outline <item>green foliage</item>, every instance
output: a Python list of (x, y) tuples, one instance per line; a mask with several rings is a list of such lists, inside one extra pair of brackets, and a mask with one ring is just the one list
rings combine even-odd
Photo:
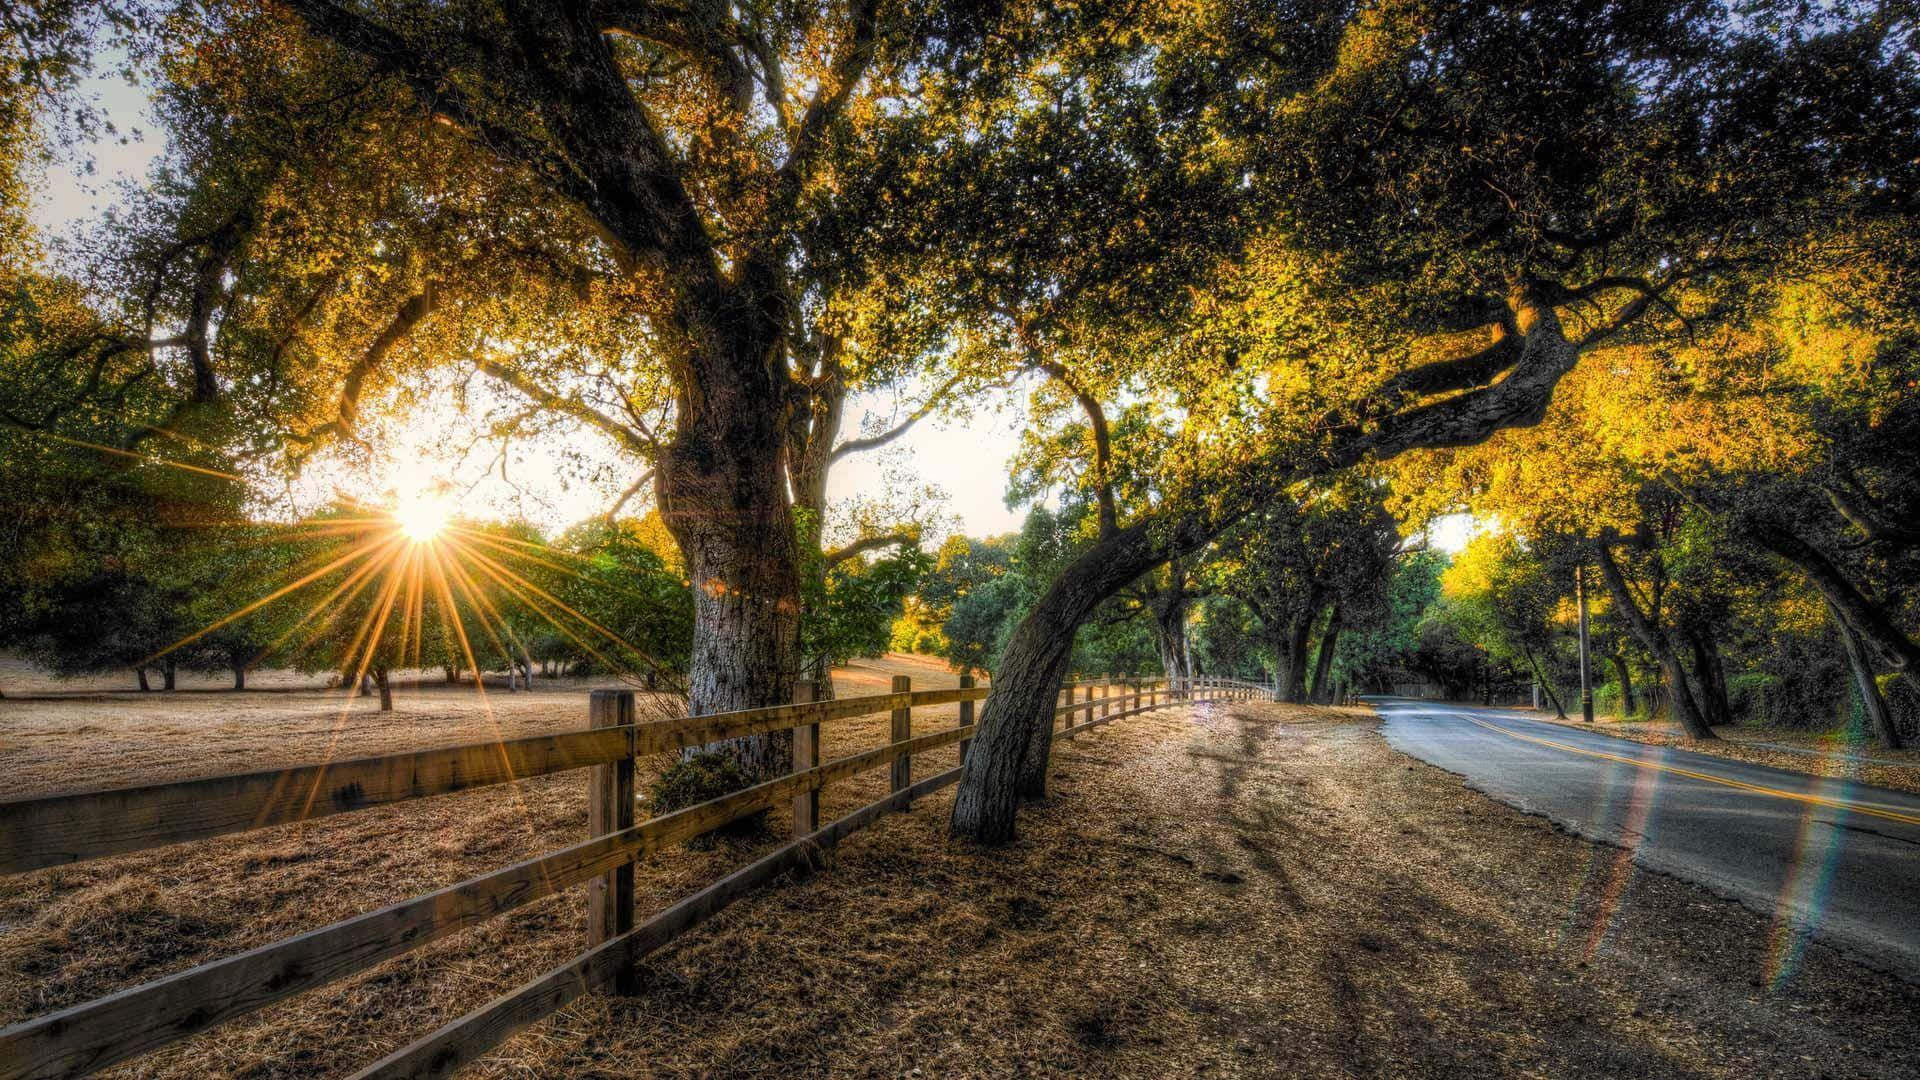
[(936, 559), (911, 542), (878, 559), (850, 558), (832, 567), (807, 594), (807, 617), (802, 624), (802, 648), (804, 655), (825, 657), (830, 664), (839, 665), (856, 656), (879, 656), (891, 646), (894, 624), (901, 617), (906, 601), (926, 573), (936, 564)]
[(990, 672), (1007, 636), (1029, 607), (1035, 594), (1033, 582), (1022, 574), (1010, 572), (987, 580), (975, 586), (954, 603), (942, 630), (948, 644), (947, 659), (962, 671), (981, 670)]
[(572, 666), (577, 670), (639, 671), (651, 682), (684, 674), (691, 649), (693, 619), (691, 594), (685, 580), (660, 549), (661, 541), (641, 518), (621, 518), (611, 523), (595, 518), (564, 533), (555, 544), (559, 552), (549, 558), (565, 569), (545, 568), (554, 594), (607, 632), (602, 634), (589, 625), (567, 634), (550, 625), (538, 629), (547, 658)]
[[(697, 752), (675, 760), (649, 786), (647, 795), (650, 812), (656, 817), (720, 798), (750, 786), (754, 781), (731, 755), (715, 752)], [(697, 848), (710, 848), (718, 836), (756, 836), (766, 829), (766, 812), (761, 812), (741, 819), (694, 839), (688, 845)]]
[[(1379, 618), (1363, 624), (1343, 637), (1339, 655), (1351, 685), (1377, 692), (1388, 692), (1395, 684), (1418, 681), (1412, 669), (1421, 640), (1419, 629), (1423, 617), (1441, 598), (1441, 578), (1451, 561), (1443, 551), (1415, 551), (1393, 561), (1387, 581), (1384, 609)], [(1426, 671), (1435, 665), (1421, 664)]]
[(1251, 675), (1262, 665), (1272, 665), (1271, 643), (1265, 640), (1253, 611), (1248, 605), (1229, 596), (1214, 596), (1200, 602), (1197, 622), (1191, 631), (1193, 647), (1199, 658), (1201, 670), (1216, 674)]

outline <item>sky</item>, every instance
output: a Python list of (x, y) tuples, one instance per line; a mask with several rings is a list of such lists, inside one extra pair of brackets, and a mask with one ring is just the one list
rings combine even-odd
[[(290, 496), (299, 510), (312, 510), (338, 494), (377, 499), (446, 486), (459, 494), (464, 513), (483, 518), (525, 518), (552, 532), (603, 512), (632, 478), (635, 470), (596, 435), (580, 434), (572, 445), (518, 443), (502, 465), (489, 449), (462, 454), (461, 416), (449, 398), (410, 413), (410, 423), (393, 433), (387, 461), (376, 467), (377, 475), (335, 461), (319, 460), (296, 484)], [(829, 475), (828, 495), (833, 502), (876, 496), (903, 474), (938, 488), (946, 497), (945, 526), (934, 529), (984, 537), (1017, 530), (1025, 511), (1009, 509), (1004, 500), (1009, 464), (1017, 448), (1020, 417), (1017, 394), (1008, 394), (995, 407), (974, 409), (963, 421), (930, 416), (884, 450), (856, 455), (838, 464)], [(34, 193), (33, 220), (52, 237), (101, 217), (124, 183), (140, 183), (164, 148), (159, 125), (150, 122), (145, 91), (116, 78), (93, 78), (83, 87), (100, 105), (119, 135), (71, 150), (46, 170)], [(887, 427), (901, 400), (913, 402), (924, 387), (907, 386), (857, 397), (849, 404), (843, 437), (859, 436), (869, 423)], [(1430, 539), (1436, 547), (1455, 552), (1478, 530), (1471, 517), (1456, 515), (1437, 522)], [(574, 467), (582, 458), (601, 467), (586, 474)]]

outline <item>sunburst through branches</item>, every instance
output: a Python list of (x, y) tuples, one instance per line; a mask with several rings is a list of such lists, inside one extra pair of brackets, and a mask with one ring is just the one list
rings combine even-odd
[(234, 545), (280, 551), (274, 571), (260, 571), (260, 594), (154, 653), (147, 662), (160, 660), (243, 620), (259, 620), (271, 627), (270, 640), (248, 667), (269, 659), (305, 670), (335, 672), (342, 687), (351, 688), (372, 676), (384, 682), (389, 671), (436, 667), (477, 672), (502, 669), (532, 675), (535, 637), (557, 636), (605, 672), (626, 676), (663, 673), (661, 662), (566, 598), (583, 584), (600, 589), (617, 587), (581, 572), (582, 555), (497, 528), (461, 523), (457, 497), (443, 487), (424, 486), (401, 493), (389, 507), (357, 507), (274, 528), (269, 536)]

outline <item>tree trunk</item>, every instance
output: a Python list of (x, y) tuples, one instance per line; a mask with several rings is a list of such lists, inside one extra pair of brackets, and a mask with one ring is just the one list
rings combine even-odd
[(1746, 533), (1760, 544), (1800, 569), (1828, 604), (1855, 632), (1860, 639), (1879, 653), (1893, 671), (1910, 674), (1920, 673), (1920, 645), (1898, 628), (1886, 613), (1851, 582), (1836, 565), (1814, 546), (1787, 529), (1776, 524), (1751, 524)]
[(1168, 561), (1168, 586), (1153, 596), (1151, 609), (1155, 626), (1156, 642), (1164, 673), (1172, 685), (1181, 686), (1195, 674), (1187, 625), (1189, 602), (1185, 564), (1179, 558)]
[(443, 665), (443, 673), (445, 682), (450, 685), (457, 684), (460, 670), (456, 667), (448, 665)]
[(1623, 653), (1616, 653), (1607, 657), (1614, 668), (1621, 687), (1623, 715), (1630, 716), (1636, 713), (1637, 709), (1630, 667)]
[(1669, 685), (1675, 714), (1687, 736), (1696, 740), (1711, 739), (1716, 737), (1700, 711), (1686, 674), (1668, 636), (1649, 615), (1641, 610), (1628, 589), (1624, 577), (1607, 543), (1594, 541), (1596, 558), (1611, 599), (1635, 636), (1656, 659)]
[(979, 717), (979, 731), (971, 745), (950, 820), (953, 832), (983, 843), (1002, 843), (1012, 839), (1019, 799), (1043, 797), (1053, 730), (1052, 711), (1070, 662), (1076, 630), (1102, 601), (1167, 558), (1163, 538), (1136, 524), (1102, 539), (1064, 569), (1012, 633), (993, 673), (994, 688)]
[(1342, 605), (1336, 601), (1332, 606), (1328, 621), (1321, 638), (1319, 654), (1316, 661), (1308, 700), (1313, 703), (1329, 704), (1326, 693), (1330, 688), (1330, 677), (1333, 658), (1343, 627)]
[(136, 666), (134, 670), (137, 677), (138, 689), (142, 692), (150, 692), (151, 688), (148, 678), (148, 674), (145, 666)]
[(1526, 658), (1538, 685), (1543, 689), (1554, 708), (1558, 719), (1566, 719), (1567, 715), (1562, 702), (1547, 676), (1529, 648), (1524, 650)]
[(177, 664), (170, 659), (163, 664), (162, 670), (163, 686), (164, 691), (174, 691), (177, 686)]
[(1731, 708), (1727, 695), (1719, 650), (1710, 630), (1688, 630), (1686, 635), (1693, 655), (1695, 681), (1698, 688), (1702, 712), (1710, 726), (1729, 725), (1733, 723)]
[(374, 672), (374, 680), (378, 689), (379, 699), (379, 710), (383, 712), (390, 712), (393, 708), (393, 702), (388, 672), (385, 667), (377, 667)]
[(1319, 613), (1320, 599), (1317, 589), (1309, 592), (1308, 604), (1294, 616), (1287, 643), (1288, 677), (1283, 699), (1288, 702), (1300, 703), (1306, 700), (1308, 657), (1312, 626)]
[(231, 667), (233, 678), (232, 690), (241, 691), (246, 689), (246, 663), (233, 663)]
[[(801, 599), (795, 522), (784, 464), (787, 410), (792, 391), (782, 368), (779, 328), (768, 325), (767, 313), (742, 304), (733, 326), (692, 325), (687, 328), (701, 345), (687, 360), (702, 372), (703, 394), (682, 393), (675, 439), (660, 457), (657, 489), (664, 522), (678, 543), (691, 578), (695, 620), (688, 684), (690, 715), (701, 715), (789, 703), (799, 673), (798, 636)], [(702, 749), (731, 755), (752, 778), (768, 778), (790, 771), (791, 732), (722, 741)]]
[(1385, 459), (1414, 448), (1475, 444), (1505, 427), (1540, 423), (1560, 379), (1576, 365), (1580, 349), (1568, 341), (1550, 302), (1529, 282), (1519, 282), (1508, 302), (1521, 345), (1506, 376), (1489, 385), (1476, 366), (1471, 386), (1458, 381), (1451, 360), (1421, 369), (1430, 377), (1423, 392), (1461, 390), (1455, 396), (1377, 418), (1375, 423), (1344, 427), (1350, 433), (1307, 463), (1294, 458), (1261, 458), (1236, 471), (1209, 497), (1189, 508), (1152, 513), (1104, 536), (1060, 571), (1004, 649), (955, 800), (951, 826), (954, 833), (988, 843), (1004, 842), (1014, 836), (1018, 764), (1028, 738), (1050, 738), (1052, 701), (1069, 660), (1072, 635), (1099, 603), (1169, 558), (1191, 554), (1298, 480), (1351, 467), (1370, 456)]
[(1888, 749), (1900, 749), (1904, 743), (1896, 721), (1875, 677), (1868, 651), (1859, 636), (1835, 608), (1828, 606), (1841, 639), (1850, 670), (1861, 697), (1864, 709), (1882, 745)]

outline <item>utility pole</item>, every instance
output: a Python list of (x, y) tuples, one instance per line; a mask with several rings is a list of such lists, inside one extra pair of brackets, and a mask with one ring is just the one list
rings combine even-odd
[(1590, 724), (1594, 722), (1594, 706), (1590, 666), (1589, 620), (1588, 604), (1584, 588), (1584, 564), (1580, 564), (1575, 570), (1578, 617), (1579, 672), (1583, 721)]

